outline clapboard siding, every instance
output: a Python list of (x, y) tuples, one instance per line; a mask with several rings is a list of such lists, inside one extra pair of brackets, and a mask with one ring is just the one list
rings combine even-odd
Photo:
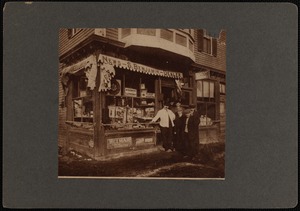
[(106, 37), (114, 40), (118, 40), (118, 29), (116, 28), (107, 28), (106, 31)]
[[(220, 31), (219, 36), (216, 41), (217, 43), (217, 47), (216, 45), (217, 52), (216, 56), (211, 55), (198, 51), (198, 43), (200, 49), (203, 49), (202, 42), (199, 42), (198, 38), (203, 39), (203, 37), (201, 33), (202, 30), (194, 30), (195, 45), (194, 46), (195, 63), (202, 66), (206, 67), (210, 69), (216, 69), (214, 70), (224, 71), (224, 74), (226, 74), (226, 32), (223, 30)], [(226, 115), (224, 114), (220, 114), (220, 139), (225, 142), (226, 122)], [(225, 103), (225, 96), (220, 95), (220, 100)]]
[(73, 36), (74, 37), (69, 38), (68, 35), (68, 29), (64, 28), (59, 30), (59, 39), (60, 37), (59, 44), (59, 55), (61, 55), (65, 53), (72, 48), (77, 45), (88, 37), (94, 33), (94, 29), (92, 28), (83, 29)]
[(194, 55), (195, 53), (195, 63), (208, 67), (219, 70), (224, 71), (226, 71), (226, 33), (223, 29), (220, 33), (218, 38), (217, 39), (217, 56), (208, 55), (208, 54), (201, 52), (199, 52), (197, 47), (198, 45), (198, 36), (197, 36), (199, 31), (198, 30), (194, 30), (195, 36)]
[[(63, 28), (59, 30), (59, 55), (61, 55), (67, 52), (67, 51), (71, 49), (87, 38), (89, 36), (93, 34), (94, 34), (95, 29), (91, 28), (89, 28), (83, 29), (73, 36), (74, 37), (69, 38), (68, 35), (68, 30), (69, 29)], [(106, 31), (106, 37), (113, 40), (118, 40), (118, 29), (116, 28), (107, 28)]]
[[(62, 86), (60, 80), (59, 81), (58, 85), (59, 87), (59, 98), (58, 117), (59, 125), (58, 132), (58, 144), (59, 146), (63, 146), (63, 144), (66, 140), (66, 134), (67, 130), (65, 122), (66, 120), (66, 107), (60, 107), (61, 103), (63, 103), (64, 99), (64, 94)], [(61, 72), (62, 68), (62, 64), (60, 64), (59, 67), (59, 73)]]

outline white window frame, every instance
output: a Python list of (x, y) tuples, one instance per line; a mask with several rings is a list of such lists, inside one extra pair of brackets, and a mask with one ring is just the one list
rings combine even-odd
[(79, 33), (82, 29), (83, 28), (73, 28), (71, 29), (71, 33), (70, 37), (72, 37)]

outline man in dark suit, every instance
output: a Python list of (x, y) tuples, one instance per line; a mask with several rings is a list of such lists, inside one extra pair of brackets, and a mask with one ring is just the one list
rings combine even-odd
[(199, 144), (199, 132), (200, 116), (196, 109), (196, 106), (193, 104), (192, 103), (189, 107), (191, 111), (191, 117), (190, 117), (193, 123), (192, 124), (193, 130), (192, 128), (193, 133), (191, 139), (191, 154), (193, 158), (198, 152)]
[(177, 110), (175, 114), (174, 127), (174, 132), (173, 145), (176, 151), (181, 152), (182, 152), (183, 146), (183, 132), (184, 120), (185, 116), (183, 114), (183, 108), (181, 107), (179, 107), (175, 110)]
[(184, 150), (186, 154), (187, 155), (192, 158), (196, 155), (198, 151), (199, 141), (199, 128), (198, 126), (200, 122), (198, 115), (194, 114), (192, 109), (186, 109), (184, 113), (186, 117), (185, 116), (184, 122), (183, 135), (185, 144), (184, 145)]

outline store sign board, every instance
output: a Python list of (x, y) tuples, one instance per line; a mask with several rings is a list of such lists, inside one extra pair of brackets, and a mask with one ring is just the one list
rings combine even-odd
[(153, 144), (154, 142), (153, 143), (153, 138), (136, 138), (136, 143), (137, 147), (138, 145)]
[(127, 88), (125, 88), (124, 93), (126, 96), (135, 97), (137, 97), (137, 89)]
[(136, 142), (136, 145), (143, 145), (144, 141), (144, 138), (136, 138), (135, 142), (136, 140), (135, 144)]
[(210, 74), (209, 71), (204, 71), (206, 72), (199, 72), (195, 73), (195, 80), (207, 79), (210, 78)]
[(133, 62), (120, 59), (104, 55), (100, 54), (99, 56), (98, 63), (99, 61), (103, 64), (106, 64), (111, 65), (116, 67), (130, 70), (136, 72), (138, 72), (151, 75), (155, 75), (164, 77), (177, 78), (175, 79), (182, 78), (183, 78), (183, 74), (180, 72), (176, 72), (164, 70), (157, 69)]
[(132, 146), (132, 137), (122, 137), (120, 138), (113, 138), (107, 139), (107, 149), (124, 148)]

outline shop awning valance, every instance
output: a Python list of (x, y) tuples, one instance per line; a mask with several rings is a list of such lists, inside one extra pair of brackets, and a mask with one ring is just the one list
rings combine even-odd
[(183, 74), (179, 72), (168, 71), (166, 70), (161, 70), (147, 66), (133, 62), (120, 59), (104, 55), (100, 54), (99, 57), (98, 62), (101, 62), (102, 64), (115, 66), (116, 67), (126, 69), (131, 71), (138, 72), (146, 74), (159, 76), (173, 78), (178, 79), (183, 78)]
[(94, 55), (92, 55), (79, 62), (70, 66), (66, 67), (63, 69), (62, 74), (63, 75), (68, 73), (69, 74), (75, 74), (79, 71), (84, 69), (92, 67), (93, 64), (96, 64), (96, 59)]
[[(88, 78), (88, 85), (86, 85), (92, 89), (96, 88), (95, 87), (95, 81), (97, 74), (97, 65), (96, 58), (94, 55), (90, 55), (90, 56), (77, 63), (67, 67), (63, 68), (63, 69), (61, 73), (61, 82), (63, 86), (64, 90), (66, 90), (67, 85), (69, 80), (69, 76), (67, 75), (74, 74), (75, 74), (82, 70), (84, 70), (87, 78)], [(67, 91), (65, 91), (65, 93), (66, 95)]]

